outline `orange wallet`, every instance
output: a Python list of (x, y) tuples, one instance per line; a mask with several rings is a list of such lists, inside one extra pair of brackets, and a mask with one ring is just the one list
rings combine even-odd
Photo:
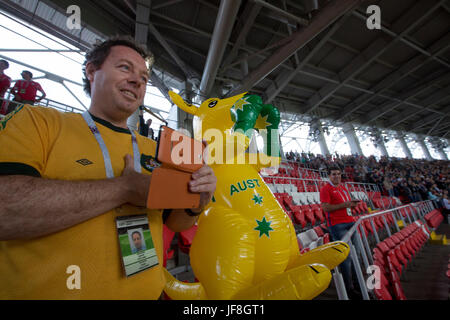
[(150, 209), (174, 209), (197, 208), (200, 206), (200, 193), (191, 193), (188, 188), (189, 181), (191, 180), (191, 173), (189, 173), (172, 169), (161, 167), (153, 170), (147, 202), (147, 207)]
[(203, 156), (204, 146), (202, 142), (195, 140), (172, 129), (162, 125), (159, 134), (156, 155), (157, 160), (162, 163), (161, 167), (157, 168), (153, 170), (147, 202), (147, 207), (151, 209), (173, 209), (198, 208), (200, 203), (200, 193), (190, 193), (188, 184), (191, 179), (191, 174), (199, 169), (203, 166)]
[(203, 158), (204, 146), (202, 142), (191, 138), (166, 126), (161, 126), (159, 133), (156, 155), (157, 160), (163, 164), (163, 167), (170, 167), (181, 171), (190, 172), (195, 172), (203, 166)]

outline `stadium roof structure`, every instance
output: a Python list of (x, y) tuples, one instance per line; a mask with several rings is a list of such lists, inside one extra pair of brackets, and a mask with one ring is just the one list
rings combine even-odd
[[(278, 107), (285, 121), (312, 121), (319, 118), (332, 126), (351, 124), (358, 130), (384, 129), (448, 139), (450, 128), (450, 0), (381, 0), (377, 1), (345, 0), (336, 1), (306, 0), (104, 0), (95, 1), (80, 0), (2, 0), (0, 8), (58, 37), (83, 50), (87, 50), (93, 43), (115, 34), (130, 34), (149, 47), (156, 57), (156, 71), (150, 81), (164, 92), (173, 84), (164, 79), (163, 74), (170, 74), (169, 81), (183, 83), (201, 97), (228, 96), (246, 91), (261, 95), (265, 103), (272, 103)], [(76, 4), (81, 10), (81, 28), (69, 30), (66, 23), (68, 17), (67, 8)], [(381, 28), (369, 29), (375, 12), (367, 10), (372, 4), (380, 8)]]

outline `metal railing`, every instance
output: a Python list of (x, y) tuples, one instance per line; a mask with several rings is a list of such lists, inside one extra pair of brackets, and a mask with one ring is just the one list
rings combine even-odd
[[(327, 172), (323, 170), (312, 169), (308, 167), (302, 167), (304, 164), (301, 163), (296, 161), (290, 160), (283, 160), (283, 162), (288, 163), (292, 163), (297, 164), (298, 167), (298, 171), (299, 175), (302, 175), (300, 169), (303, 170), (308, 171), (312, 173), (315, 173), (323, 179), (323, 178), (327, 178)], [(295, 168), (290, 167), (293, 169)]]
[[(34, 105), (37, 106), (50, 107), (64, 112), (68, 112), (83, 113), (85, 110), (80, 109), (66, 104), (55, 101), (50, 99), (45, 98), (38, 103)], [(9, 93), (7, 97), (8, 98), (0, 98), (0, 108), (4, 108), (6, 112), (9, 105), (13, 104), (14, 105), (19, 106), (17, 105), (22, 105), (23, 103), (15, 101), (9, 99)]]
[[(372, 201), (369, 196), (369, 192), (379, 192), (377, 185), (368, 183), (349, 182), (345, 182), (344, 184), (347, 189), (351, 192), (364, 192), (368, 199), (372, 208), (374, 208)], [(313, 182), (316, 190), (311, 192), (320, 192), (320, 186), (324, 184), (324, 183), (328, 183), (328, 180), (305, 178), (284, 177), (282, 176), (268, 176), (262, 176), (265, 178), (269, 178), (274, 180), (277, 179), (286, 179), (294, 181), (302, 181), (303, 183), (304, 190), (307, 190), (305, 182)], [(309, 191), (304, 191), (307, 192)]]
[[(369, 240), (362, 223), (368, 219), (372, 228), (374, 240), (377, 244), (381, 241), (373, 219), (381, 216), (383, 219), (385, 231), (389, 238), (392, 234), (390, 227), (386, 219), (386, 215), (392, 215), (396, 231), (399, 232), (398, 221), (402, 221), (404, 226), (420, 219), (420, 220), (426, 224), (423, 216), (435, 209), (431, 200), (421, 202), (409, 204), (363, 216), (360, 217), (341, 240), (350, 246), (350, 252), (349, 256), (352, 262), (355, 271), (362, 295), (364, 300), (370, 300), (369, 293), (363, 272), (361, 268), (361, 261), (366, 271), (374, 262), (372, 251), (369, 244)], [(334, 268), (334, 276), (333, 276), (338, 294), (339, 300), (348, 300), (348, 296), (343, 278), (338, 268)], [(414, 208), (414, 210), (403, 210), (406, 215), (407, 223), (400, 211), (408, 207)], [(355, 245), (351, 240), (354, 235), (356, 240)]]

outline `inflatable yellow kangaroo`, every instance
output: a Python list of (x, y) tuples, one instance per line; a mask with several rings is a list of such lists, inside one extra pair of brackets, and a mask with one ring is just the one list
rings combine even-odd
[[(259, 174), (262, 167), (280, 163), (277, 138), (272, 146), (265, 146), (265, 151), (256, 155), (244, 151), (248, 147), (251, 135), (249, 128), (263, 129), (278, 128), (279, 118), (278, 110), (270, 105), (262, 105), (260, 97), (242, 94), (226, 99), (211, 98), (203, 102), (200, 107), (189, 105), (176, 93), (170, 92), (171, 100), (181, 109), (194, 115), (194, 135), (196, 139), (208, 141), (208, 163), (214, 171), (217, 178), (217, 184), (214, 199), (198, 220), (198, 228), (190, 250), (190, 260), (193, 271), (199, 283), (186, 283), (176, 280), (166, 269), (165, 273), (167, 282), (164, 292), (172, 299), (182, 300), (193, 299), (243, 299), (247, 300), (270, 299), (284, 300), (291, 299), (312, 299), (325, 290), (331, 281), (331, 270), (341, 263), (348, 256), (349, 248), (345, 242), (332, 242), (300, 255), (297, 239), (293, 225)], [(233, 144), (233, 138), (239, 142)]]

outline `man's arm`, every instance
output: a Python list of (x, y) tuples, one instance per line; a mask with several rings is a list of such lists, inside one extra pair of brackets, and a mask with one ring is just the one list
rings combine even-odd
[(83, 181), (75, 181), (53, 180), (20, 175), (0, 176), (0, 194), (4, 196), (0, 208), (0, 240), (7, 240), (33, 238), (46, 235), (63, 230), (100, 215), (127, 202), (139, 206), (145, 206), (150, 182), (151, 176), (137, 173), (133, 169), (131, 156), (127, 155), (125, 168), (121, 177), (110, 179)]
[(185, 210), (183, 209), (173, 209), (170, 213), (167, 219), (166, 218), (165, 224), (169, 229), (175, 232), (180, 232), (188, 229), (192, 227), (198, 219), (198, 216), (189, 216)]
[(3, 97), (6, 93), (9, 88), (11, 83), (9, 79), (7, 77), (2, 84), (2, 89), (0, 91), (0, 96)]
[(36, 102), (39, 102), (46, 97), (46, 93), (45, 92), (39, 84), (39, 86), (38, 91), (42, 92), (42, 94), (37, 100), (36, 98)]
[(347, 208), (351, 208), (356, 207), (358, 202), (356, 201), (347, 201), (340, 204), (331, 204), (324, 202), (322, 202), (322, 206), (323, 210), (327, 212), (331, 212), (342, 209)]
[(16, 95), (18, 91), (17, 81), (14, 86), (11, 88), (10, 92), (12, 95)]

